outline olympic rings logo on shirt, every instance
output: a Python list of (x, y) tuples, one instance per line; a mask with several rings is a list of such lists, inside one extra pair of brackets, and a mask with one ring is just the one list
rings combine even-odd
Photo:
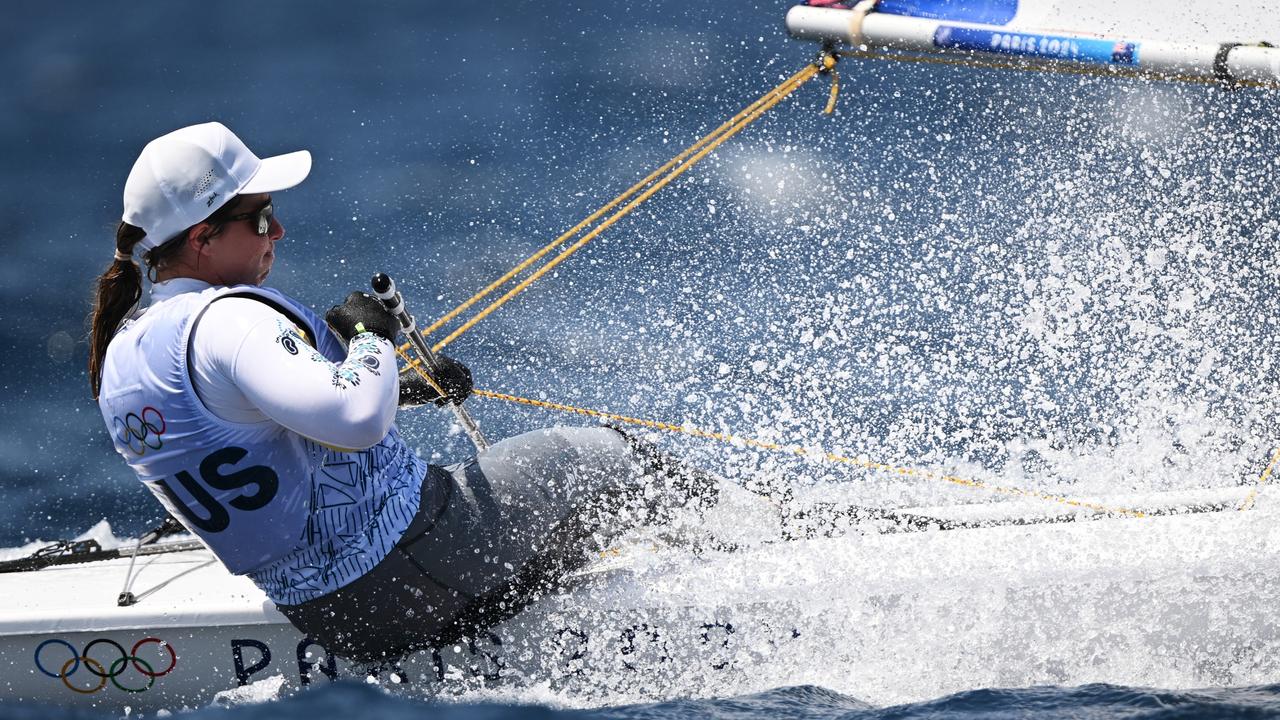
[[(47, 639), (36, 647), (34, 655), (36, 668), (42, 673), (52, 678), (60, 679), (67, 688), (79, 694), (93, 694), (105, 688), (108, 681), (121, 691), (132, 693), (144, 692), (155, 684), (156, 679), (172, 672), (177, 662), (176, 653), (172, 645), (158, 638), (146, 637), (136, 642), (127, 653), (120, 644), (111, 639), (101, 638), (90, 641), (82, 651), (77, 651), (71, 643), (61, 639)], [(158, 671), (150, 662), (138, 656), (138, 650), (148, 643), (155, 643), (158, 647), (168, 651), (169, 657), (168, 667)], [(104, 661), (91, 657), (91, 652), (99, 646), (110, 646), (118, 655), (107, 666)], [(137, 684), (124, 685), (119, 679), (131, 666), (143, 679)], [(92, 678), (88, 686), (82, 687), (72, 683), (71, 678), (83, 667)], [(70, 657), (57, 666), (56, 652), (45, 653), (50, 646), (61, 646), (69, 651)], [(51, 659), (56, 665), (45, 665)]]
[(112, 419), (117, 439), (135, 454), (142, 457), (148, 449), (158, 450), (162, 447), (161, 435), (165, 432), (167, 425), (163, 415), (155, 407), (145, 406), (140, 413), (128, 413), (122, 420), (118, 415)]

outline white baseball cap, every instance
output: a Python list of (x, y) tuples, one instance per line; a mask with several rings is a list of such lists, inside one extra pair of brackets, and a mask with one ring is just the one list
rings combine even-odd
[(135, 163), (125, 184), (123, 221), (144, 229), (146, 235), (134, 248), (142, 252), (158, 246), (205, 219), (237, 195), (271, 192), (296, 186), (309, 174), (312, 162), (310, 153), (306, 150), (260, 159), (234, 134), (220, 122), (211, 122), (179, 129), (149, 142)]

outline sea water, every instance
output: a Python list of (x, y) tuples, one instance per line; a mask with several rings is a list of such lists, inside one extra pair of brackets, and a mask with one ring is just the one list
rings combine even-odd
[[(574, 718), (629, 719), (696, 718), (732, 720), (751, 718), (795, 718), (803, 720), (906, 720), (914, 718), (1007, 718), (1016, 717), (1117, 719), (1195, 718), (1199, 719), (1269, 717), (1280, 715), (1280, 685), (1193, 691), (1174, 691), (1095, 684), (1069, 688), (1046, 686), (1017, 689), (985, 689), (964, 692), (930, 701), (876, 708), (856, 698), (813, 686), (793, 686), (728, 698), (687, 700), (586, 709), (563, 708), (550, 704), (484, 700), (462, 704), (426, 703), (408, 700), (357, 682), (344, 682), (281, 700), (268, 699), (231, 708), (215, 707), (176, 713), (169, 716), (205, 720), (213, 718), (292, 720), (319, 717), (402, 719), (429, 717), (451, 720), (493, 720), (523, 718)], [(0, 715), (11, 720), (68, 720), (114, 717), (106, 714), (55, 708), (0, 703)]]
[[(1277, 131), (1268, 95), (1252, 91), (845, 61), (837, 116), (821, 117), (826, 87), (808, 87), (448, 349), (474, 369), (480, 387), (672, 422), (891, 466), (1064, 496), (1132, 495), (1256, 484), (1275, 445), (1277, 366), (1267, 349), (1276, 341)], [(265, 154), (310, 147), (317, 160), (311, 179), (275, 202), (287, 230), (270, 283), (322, 310), (379, 270), (393, 272), (420, 318), (439, 316), (808, 61), (813, 49), (784, 37), (781, 4), (657, 2), (601, 5), (525, 1), (494, 6), (421, 3), (363, 8), (306, 4), (229, 5), (214, 14), (162, 3), (76, 9), (21, 3), (1, 30), (0, 131), (6, 166), (3, 282), (0, 543), (6, 554), (84, 532), (106, 517), (121, 536), (150, 527), (160, 510), (113, 453), (83, 374), (89, 284), (107, 262), (123, 177), (144, 142), (177, 126), (219, 118)], [(903, 626), (904, 609), (871, 609), (853, 629), (869, 643), (836, 656), (812, 652), (785, 659), (749, 679), (674, 675), (664, 687), (629, 687), (627, 674), (605, 676), (612, 691), (586, 697), (554, 690), (474, 691), (442, 702), (382, 695), (378, 688), (344, 684), (277, 700), (267, 689), (229, 711), (288, 716), (347, 706), (371, 717), (431, 711), (472, 717), (539, 712), (728, 717), (1058, 714), (1110, 716), (1269, 713), (1273, 695), (1268, 596), (1240, 600), (1261, 618), (1256, 626), (1216, 617), (1217, 643), (1195, 648), (1206, 660), (1188, 669), (1159, 661), (1181, 651), (1119, 617), (1000, 655), (994, 622), (955, 637), (943, 611), (972, 601), (968, 588), (940, 585), (920, 627)], [(967, 486), (675, 436), (665, 446), (735, 483), (763, 483), (877, 507), (957, 506), (1005, 499)], [(1197, 577), (1217, 572), (1230, 588), (1267, 588), (1266, 569), (1214, 558), (1147, 578), (1140, 552), (1133, 567), (1158, 606), (1193, 615)], [(939, 533), (911, 562), (895, 569), (886, 550), (875, 577), (854, 577), (835, 601), (868, 602), (856, 583), (925, 576), (982, 559), (982, 547)], [(1096, 525), (1065, 532), (1033, 569), (1052, 580), (1062, 557), (1085, 589), (1121, 550)], [(431, 409), (400, 414), (403, 432), (433, 462), (455, 462), (470, 453), (465, 437)], [(469, 405), (491, 438), (577, 418), (478, 400)], [(1216, 526), (1219, 546), (1268, 548), (1261, 523)], [(829, 558), (799, 549), (777, 561), (804, 579), (822, 573)], [(1023, 628), (1053, 627), (1054, 614), (1036, 614), (1048, 593), (1020, 595)], [(1071, 597), (1072, 612), (1120, 613), (1103, 590)], [(1210, 547), (1204, 534), (1187, 529), (1163, 540), (1181, 552)], [(76, 712), (0, 704), (6, 715), (76, 717)], [(689, 572), (706, 558), (673, 554), (666, 572)], [(1009, 562), (1000, 576), (1029, 582), (1038, 575)], [(988, 654), (964, 656), (964, 641), (985, 641)], [(820, 643), (847, 642), (835, 626)]]

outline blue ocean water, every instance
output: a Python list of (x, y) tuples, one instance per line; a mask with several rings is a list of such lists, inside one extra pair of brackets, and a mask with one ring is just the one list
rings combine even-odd
[[(960, 468), (989, 480), (1072, 494), (1233, 486), (1255, 481), (1273, 445), (1280, 371), (1270, 354), (1280, 302), (1273, 249), (1280, 230), (1274, 159), (1280, 140), (1269, 95), (1160, 84), (844, 61), (838, 114), (823, 118), (827, 81), (817, 80), (451, 348), (487, 388), (925, 467)], [(317, 161), (311, 178), (275, 201), (287, 231), (270, 284), (323, 309), (382, 269), (394, 273), (419, 317), (440, 315), (808, 61), (814, 49), (785, 37), (782, 2), (569, 2), (326, 4), (229, 2), (210, 9), (169, 3), (57, 4), (13, 2), (0, 29), (0, 147), (6, 228), (0, 236), (0, 392), (0, 548), (76, 535), (106, 517), (120, 536), (150, 527), (160, 510), (113, 453), (83, 373), (91, 281), (108, 262), (123, 179), (144, 142), (180, 125), (219, 118), (265, 155), (309, 147)], [(466, 717), (599, 714), (610, 717), (924, 717), (957, 715), (1228, 716), (1272, 713), (1274, 687), (1189, 692), (1089, 686), (974, 691), (915, 705), (876, 709), (827, 689), (785, 687), (757, 695), (578, 711), (480, 705), (430, 705), (429, 712)], [(816, 484), (862, 482), (877, 503), (942, 504), (971, 496), (967, 490), (887, 483), (839, 468), (675, 438), (669, 446), (729, 476), (780, 474)], [(369, 716), (427, 713), (424, 705), (346, 684), (231, 713), (299, 717), (343, 706)], [(430, 410), (403, 414), (399, 423), (421, 452), (436, 462), (465, 458), (467, 441)], [(575, 419), (476, 400), (472, 409), (492, 438)], [(6, 717), (79, 717), (70, 711), (0, 705)]]
[[(1020, 689), (985, 689), (955, 694), (933, 701), (876, 708), (857, 699), (815, 686), (785, 687), (745, 696), (703, 700), (686, 700), (591, 709), (558, 709), (544, 706), (485, 703), (425, 703), (392, 696), (365, 684), (340, 683), (275, 702), (231, 708), (214, 707), (170, 715), (191, 720), (210, 720), (214, 718), (290, 720), (319, 717), (396, 720), (428, 716), (445, 720), (498, 720), (534, 718), (553, 720), (661, 720), (665, 719), (740, 720), (763, 718), (788, 718), (798, 720), (872, 720), (1046, 718), (1066, 718), (1096, 720), (1155, 720), (1277, 717), (1280, 713), (1280, 685), (1178, 692), (1097, 684), (1073, 688), (1039, 687)], [(0, 700), (0, 716), (10, 720), (87, 720), (112, 716), (84, 711), (6, 705)]]

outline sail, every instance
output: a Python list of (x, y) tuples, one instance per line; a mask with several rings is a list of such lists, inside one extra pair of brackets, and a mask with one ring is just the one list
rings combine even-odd
[(1280, 50), (1271, 45), (1280, 43), (1280, 0), (1233, 3), (1230, 8), (1170, 0), (1074, 0), (884, 0), (856, 5), (848, 0), (811, 0), (790, 10), (786, 23), (793, 36), (878, 50), (1004, 57), (1032, 63), (1075, 63), (1184, 79), (1272, 85), (1280, 84)]

